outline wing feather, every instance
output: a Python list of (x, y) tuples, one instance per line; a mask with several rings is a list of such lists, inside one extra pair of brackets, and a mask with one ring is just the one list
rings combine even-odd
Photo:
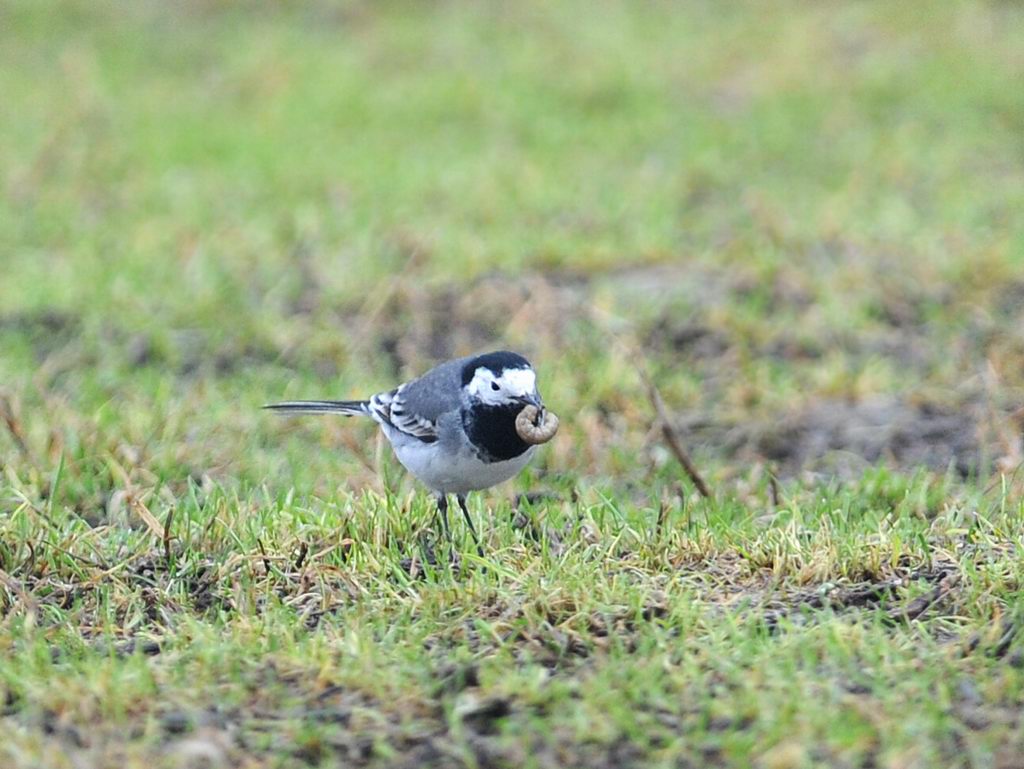
[(437, 442), (438, 436), (436, 422), (421, 415), (410, 409), (403, 395), (403, 391), (406, 385), (401, 385), (397, 389), (375, 395), (370, 399), (369, 407), (374, 417), (398, 431), (427, 443)]

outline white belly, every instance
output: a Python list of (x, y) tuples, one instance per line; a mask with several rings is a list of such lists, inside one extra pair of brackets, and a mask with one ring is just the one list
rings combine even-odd
[(485, 489), (508, 480), (518, 474), (529, 462), (535, 450), (532, 446), (522, 454), (510, 460), (490, 463), (483, 462), (468, 449), (455, 455), (445, 453), (437, 443), (428, 444), (417, 441), (404, 442), (393, 447), (401, 464), (430, 489), (443, 494), (463, 494), (471, 491)]

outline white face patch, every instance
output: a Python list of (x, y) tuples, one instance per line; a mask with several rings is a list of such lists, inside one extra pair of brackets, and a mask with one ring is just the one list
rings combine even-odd
[(536, 393), (536, 375), (534, 371), (530, 369), (509, 369), (504, 371), (497, 381), (509, 394), (516, 397), (530, 395)]
[(536, 394), (536, 373), (531, 369), (505, 369), (500, 376), (496, 377), (492, 371), (485, 367), (481, 367), (476, 370), (473, 378), (467, 386), (467, 393), (487, 404), (498, 404), (505, 403), (517, 398)]

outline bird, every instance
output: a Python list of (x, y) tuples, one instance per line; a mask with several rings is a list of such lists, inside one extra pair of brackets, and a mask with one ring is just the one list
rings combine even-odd
[[(448, 515), (448, 496), (454, 494), (479, 552), (483, 556), (480, 541), (466, 505), (467, 493), (495, 486), (517, 475), (532, 459), (539, 443), (550, 439), (557, 428), (557, 417), (546, 411), (538, 389), (536, 371), (526, 358), (515, 352), (500, 350), (453, 359), (440, 364), (421, 376), (362, 400), (308, 400), (273, 403), (263, 407), (284, 414), (335, 414), (370, 417), (381, 427), (400, 463), (434, 495), (446, 538), (452, 544)], [(523, 412), (540, 419), (539, 436), (523, 433)]]

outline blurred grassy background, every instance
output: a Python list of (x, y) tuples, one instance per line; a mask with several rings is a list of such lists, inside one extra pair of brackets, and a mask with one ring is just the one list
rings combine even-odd
[[(422, 499), (349, 495), (404, 483), (368, 425), (342, 420), (277, 422), (257, 408), (281, 397), (366, 396), (449, 356), (500, 346), (524, 350), (537, 364), (545, 397), (562, 417), (563, 432), (515, 489), (581, 490), (586, 513), (644, 532), (672, 501), (679, 472), (657, 441), (642, 385), (612, 331), (636, 341), (717, 495), (695, 535), (686, 498), (669, 513), (686, 519), (686, 534), (636, 557), (660, 590), (665, 566), (720, 541), (723, 552), (801, 582), (890, 573), (956, 547), (930, 537), (959, 537), (994, 473), (1007, 472), (988, 546), (995, 565), (957, 601), (975, 630), (1004, 609), (1019, 575), (1001, 538), (1014, 529), (1024, 400), (1024, 9), (1015, 2), (480, 2), (132, 2), (0, 2), (0, 429), (1, 509), (9, 514), (0, 566), (21, 580), (13, 554), (35, 535), (78, 553), (79, 539), (115, 561), (153, 543), (124, 500), (142, 492), (160, 520), (177, 510), (182, 542), (201, 531), (220, 567), (256, 544), (287, 554), (297, 535), (329, 539), (345, 515), (345, 535), (369, 543), (352, 579), (382, 579), (370, 593), (391, 595), (374, 548), (387, 548), (386, 516), (403, 532), (430, 525)], [(938, 739), (915, 753), (913, 729), (857, 723), (875, 739), (838, 735), (849, 755), (910, 767), (960, 750)], [(814, 702), (818, 678), (791, 679), (770, 640), (754, 634), (737, 645), (751, 655), (728, 675), (735, 684), (756, 656), (766, 681), (785, 682), (779, 703)], [(873, 706), (894, 716), (924, 696), (910, 676), (919, 637), (908, 630)], [(784, 740), (792, 721), (742, 726), (749, 712), (723, 733), (734, 742), (714, 760), (742, 760)], [(773, 527), (767, 473), (780, 474), (794, 514), (823, 527), (812, 541)], [(599, 562), (563, 564), (570, 594), (612, 579), (603, 596), (641, 605)], [(124, 635), (167, 630), (131, 586), (104, 600), (140, 614)], [(377, 615), (363, 630), (380, 641), (383, 621), (411, 622), (404, 595), (360, 609)], [(78, 680), (39, 663), (10, 691)], [(1019, 702), (1020, 679), (986, 679), (983, 701)], [(252, 655), (247, 633), (227, 619), (227, 657)], [(706, 626), (708, 648), (728, 648), (736, 639), (715, 614)], [(423, 628), (390, 639), (415, 669)], [(460, 599), (443, 587), (426, 599), (439, 624)], [(690, 584), (670, 616), (687, 623), (703, 587)], [(884, 650), (890, 631), (876, 627), (851, 648)], [(55, 555), (65, 582), (102, 579)], [(845, 545), (832, 540), (835, 509), (850, 513)], [(816, 494), (835, 477), (854, 483), (827, 502)], [(791, 648), (795, 664), (822, 639), (800, 636)], [(783, 750), (771, 766), (803, 766), (812, 758)], [(196, 666), (185, 679), (217, 681), (223, 670)], [(806, 734), (829, 734), (829, 724), (810, 711)], [(520, 592), (546, 602), (550, 585), (537, 581)], [(984, 760), (1006, 732), (983, 732)], [(649, 651), (676, 643), (650, 629)], [(321, 560), (344, 573), (349, 563), (335, 553)], [(688, 670), (686, 688), (716, 674)], [(476, 508), (506, 507), (501, 491)], [(43, 625), (79, 622), (57, 611)], [(502, 523), (494, 536), (518, 554)], [(879, 462), (908, 475), (866, 471)], [(907, 530), (887, 529), (892, 509)], [(928, 639), (952, 632), (947, 619)]]
[[(146, 431), (164, 430), (198, 473), (234, 462), (224, 477), (266, 478), (274, 463), (248, 454), (257, 404), (283, 395), (359, 395), (418, 372), (442, 356), (516, 344), (537, 357), (555, 405), (600, 423), (604, 412), (631, 414), (640, 393), (601, 335), (556, 297), (538, 298), (537, 282), (578, 285), (570, 299), (610, 307), (637, 325), (675, 409), (728, 426), (779, 420), (780, 411), (814, 396), (846, 398), (921, 391), (953, 408), (979, 400), (979, 375), (988, 369), (1010, 392), (997, 406), (1011, 409), (1021, 394), (1020, 284), (1024, 249), (1024, 186), (1021, 8), (1013, 3), (600, 4), (318, 3), (241, 8), (219, 3), (6, 3), (2, 10), (0, 163), (5, 169), (0, 235), (5, 278), (0, 284), (0, 377), (28, 409), (50, 398), (140, 444)], [(603, 445), (639, 446), (620, 430), (594, 431), (574, 435), (598, 447), (576, 471), (610, 472)], [(706, 358), (685, 347), (694, 335), (713, 340)], [(477, 296), (468, 289), (483, 277), (497, 285)], [(707, 441), (712, 458), (722, 454), (717, 433)], [(188, 427), (171, 416), (187, 408)]]

